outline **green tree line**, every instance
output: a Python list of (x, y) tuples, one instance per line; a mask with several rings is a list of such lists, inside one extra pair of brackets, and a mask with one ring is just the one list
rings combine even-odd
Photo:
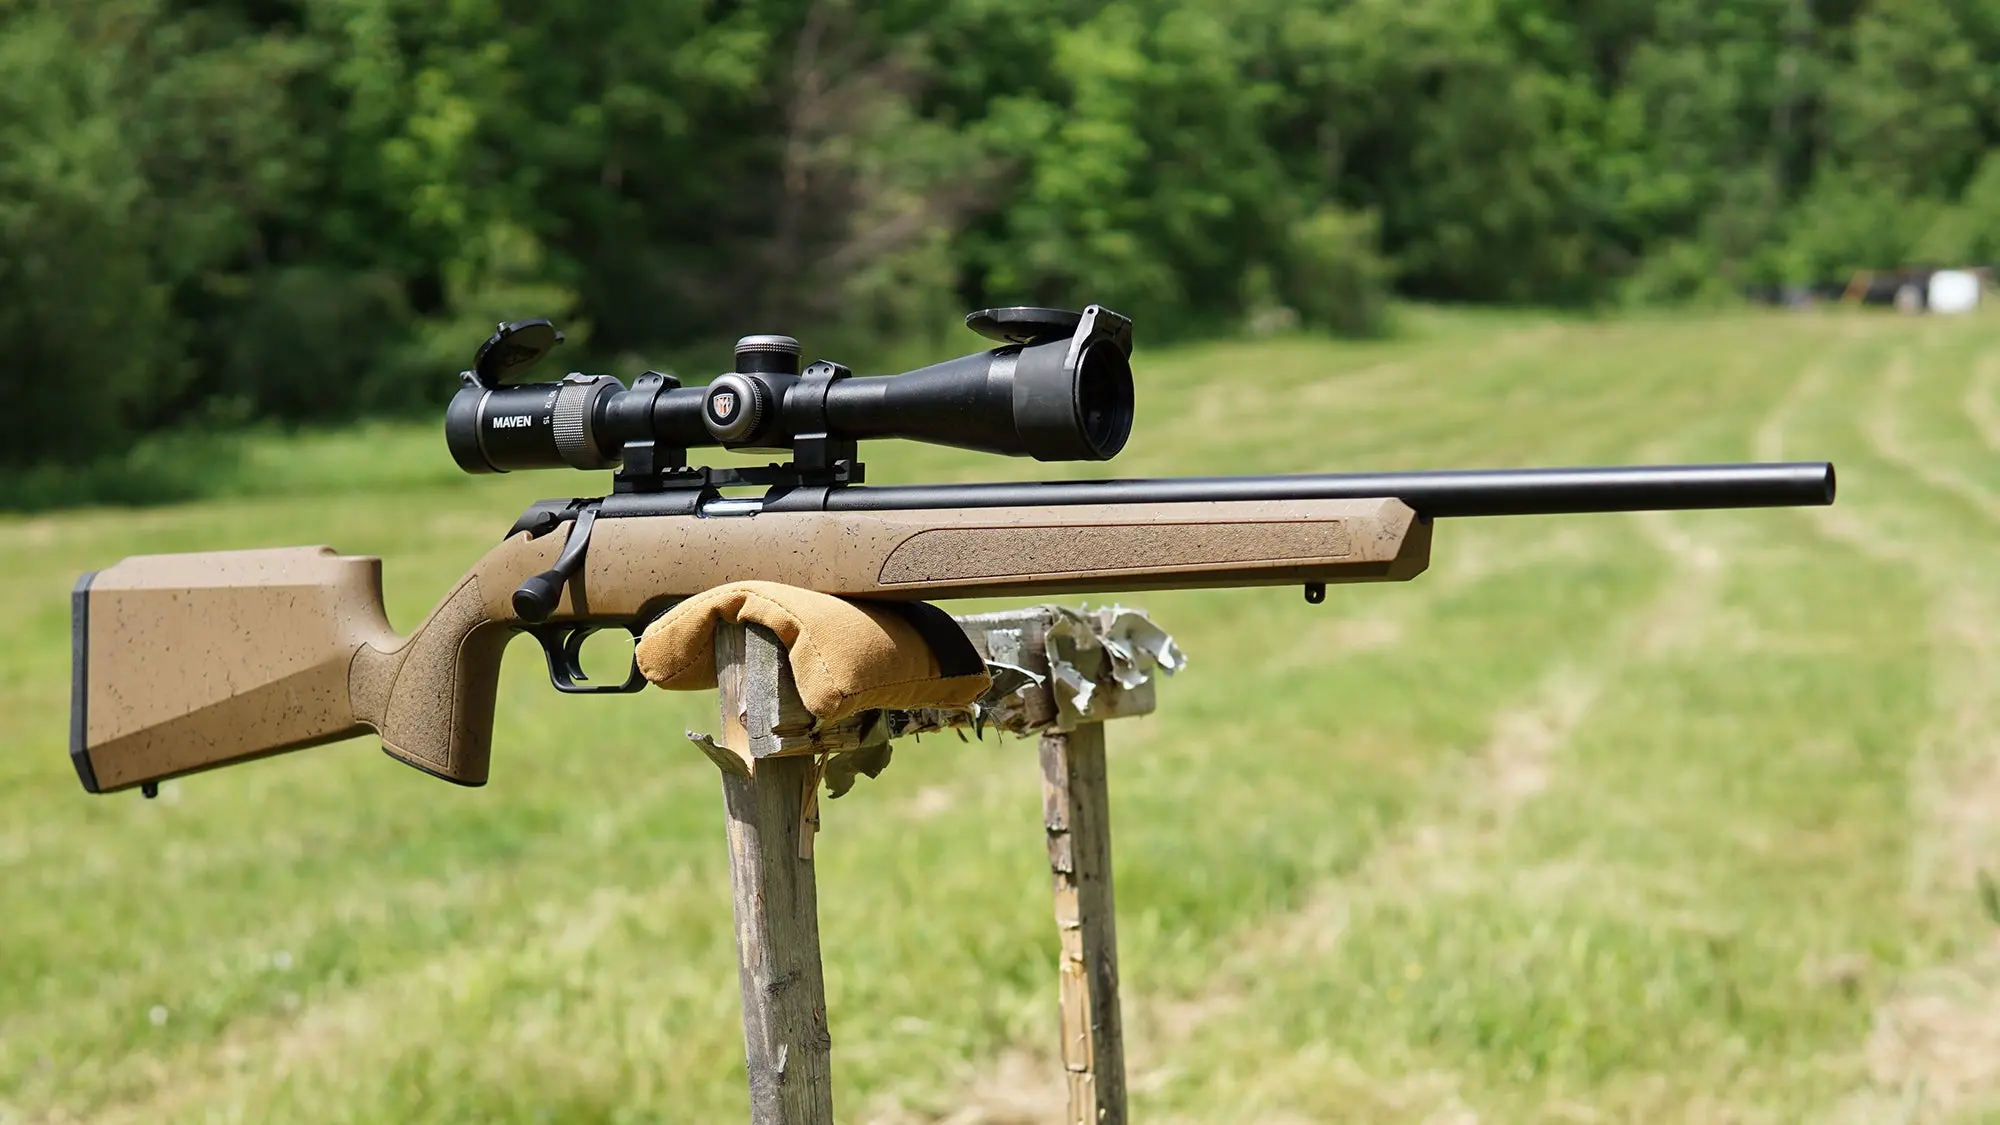
[(106, 452), (158, 427), (261, 418), (319, 420), (412, 409), (448, 396), (472, 346), (502, 317), (551, 315), (572, 335), (566, 360), (613, 364), (752, 331), (789, 330), (854, 341), (933, 337), (967, 309), (998, 303), (1106, 304), (1135, 316), (1147, 338), (1289, 324), (1349, 333), (1373, 331), (1386, 298), (1572, 304), (1683, 299), (1759, 283), (1814, 281), (1852, 268), (2000, 260), (2000, 0), (598, 0), (585, 4), (489, 0), (0, 0), (0, 390), (0, 467)]

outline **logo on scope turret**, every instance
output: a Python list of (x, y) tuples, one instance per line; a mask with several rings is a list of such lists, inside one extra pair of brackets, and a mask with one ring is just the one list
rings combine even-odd
[(737, 395), (732, 392), (719, 392), (711, 398), (711, 408), (718, 421), (727, 421), (735, 414)]

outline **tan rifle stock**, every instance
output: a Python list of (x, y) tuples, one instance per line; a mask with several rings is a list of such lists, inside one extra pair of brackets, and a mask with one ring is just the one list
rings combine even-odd
[[(483, 556), (408, 637), (397, 637), (385, 619), (378, 559), (315, 547), (132, 557), (82, 580), (74, 596), (73, 758), (85, 788), (102, 793), (375, 731), (389, 754), (428, 773), (468, 786), (487, 780), (496, 689), (504, 647), (523, 626), (511, 604), (517, 585), (552, 566), (574, 525), (566, 523), (544, 535), (515, 534)], [(1219, 502), (864, 512), (765, 512), (753, 516), (604, 518), (597, 520), (586, 559), (548, 623), (643, 623), (680, 598), (733, 580), (762, 579), (858, 598), (941, 600), (985, 596), (1049, 597), (1142, 590), (1408, 580), (1428, 564), (1431, 527), (1398, 499)]]

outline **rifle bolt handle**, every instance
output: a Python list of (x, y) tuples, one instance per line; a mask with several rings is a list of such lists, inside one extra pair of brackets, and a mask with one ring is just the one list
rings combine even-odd
[(550, 570), (525, 579), (512, 595), (512, 604), (518, 618), (529, 623), (542, 623), (553, 613), (560, 601), (565, 576), (560, 571)]

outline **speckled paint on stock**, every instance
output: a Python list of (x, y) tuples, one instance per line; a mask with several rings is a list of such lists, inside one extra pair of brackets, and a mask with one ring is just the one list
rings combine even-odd
[[(520, 628), (510, 598), (521, 581), (550, 567), (570, 533), (568, 525), (536, 539), (519, 533), (487, 552), (409, 637), (396, 637), (383, 614), (379, 560), (314, 547), (133, 557), (99, 573), (89, 588), (85, 748), (100, 788), (108, 791), (375, 730), (390, 755), (449, 781), (480, 786), (487, 778), (494, 704), (503, 650)], [(566, 590), (550, 623), (646, 618), (675, 600), (734, 580), (768, 580), (839, 595), (934, 600), (976, 596), (1051, 596), (1158, 589), (1407, 580), (1429, 564), (1430, 527), (1397, 500), (1320, 500), (858, 513), (777, 513), (725, 518), (648, 517), (599, 520), (582, 570)]]

